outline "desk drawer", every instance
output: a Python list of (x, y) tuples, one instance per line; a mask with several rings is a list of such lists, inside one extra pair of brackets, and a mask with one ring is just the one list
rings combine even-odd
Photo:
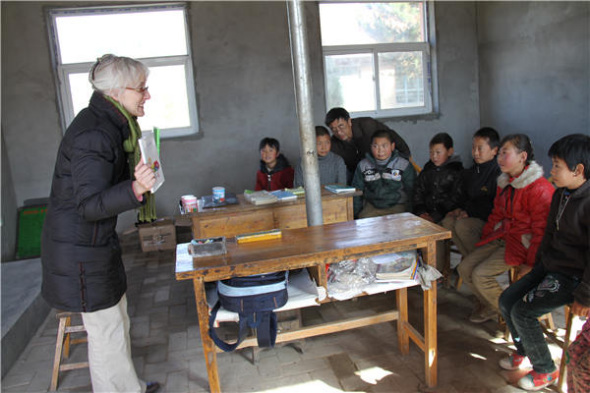
[(236, 214), (213, 216), (199, 219), (193, 221), (193, 236), (196, 238), (226, 236), (232, 237), (238, 234), (274, 229), (274, 224), (273, 215), (271, 210), (260, 210), (252, 212)]

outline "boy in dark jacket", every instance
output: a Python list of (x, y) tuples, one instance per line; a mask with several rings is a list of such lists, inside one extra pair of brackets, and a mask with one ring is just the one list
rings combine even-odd
[(452, 232), (452, 240), (463, 257), (475, 250), (475, 245), (480, 239), (483, 228), (487, 219), (493, 208), (497, 185), (496, 181), (501, 172), (496, 160), (500, 141), (498, 132), (494, 128), (485, 127), (478, 130), (473, 136), (472, 145), (473, 166), (463, 171), (461, 183), (461, 196), (458, 208), (447, 213), (446, 217), (442, 220), (441, 225)]
[[(448, 133), (438, 133), (430, 140), (430, 159), (420, 173), (416, 182), (413, 199), (414, 213), (420, 217), (438, 224), (444, 218), (446, 214), (459, 206), (461, 179), (463, 167), (459, 157), (454, 155), (453, 141)], [(437, 269), (443, 272), (446, 259), (444, 254), (445, 248), (438, 244), (437, 249)]]
[(500, 366), (507, 370), (516, 370), (526, 365), (527, 356), (534, 369), (518, 381), (518, 385), (525, 390), (539, 390), (553, 383), (558, 379), (559, 373), (553, 361), (541, 328), (538, 317), (566, 304), (572, 304), (573, 314), (590, 317), (590, 181), (590, 137), (582, 134), (567, 135), (554, 143), (548, 151), (553, 163), (551, 174), (558, 189), (553, 195), (547, 220), (545, 232), (537, 252), (533, 269), (505, 290), (501, 295), (499, 301), (500, 310), (512, 335), (517, 351), (500, 361)]
[(294, 169), (289, 163), (286, 157), (280, 153), (280, 145), (278, 140), (266, 137), (261, 140), (259, 147), (261, 157), (260, 168), (257, 172), (255, 190), (257, 191), (264, 190), (271, 191), (293, 187), (294, 173)]
[(403, 212), (411, 210), (412, 193), (415, 176), (415, 171), (409, 160), (401, 156), (396, 148), (393, 134), (388, 130), (378, 130), (372, 135), (371, 153), (367, 153), (366, 158), (360, 161), (355, 171), (352, 183), (354, 187), (363, 191), (363, 196), (354, 197), (353, 201), (355, 218), (373, 217)]
[(430, 159), (426, 164), (417, 179), (414, 191), (413, 200), (413, 213), (423, 218), (436, 223), (440, 222), (448, 212), (455, 209), (459, 206), (460, 194), (459, 190), (460, 186), (461, 174), (463, 167), (459, 157), (454, 155), (453, 141), (449, 134), (445, 133), (438, 133), (430, 140)]

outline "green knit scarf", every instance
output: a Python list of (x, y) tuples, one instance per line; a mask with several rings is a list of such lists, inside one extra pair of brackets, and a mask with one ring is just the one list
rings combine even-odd
[[(120, 103), (109, 96), (105, 95), (105, 98), (109, 101), (124, 115), (128, 122), (130, 131), (130, 137), (123, 142), (124, 150), (128, 155), (130, 174), (131, 178), (134, 179), (134, 168), (141, 159), (141, 153), (137, 142), (141, 135), (141, 129), (135, 117), (130, 114)], [(157, 217), (156, 213), (155, 196), (149, 191), (143, 194), (146, 199), (146, 203), (138, 209), (138, 221), (141, 223), (154, 221)]]

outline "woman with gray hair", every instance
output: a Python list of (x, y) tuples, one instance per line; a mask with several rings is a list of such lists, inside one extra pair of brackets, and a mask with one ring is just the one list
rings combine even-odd
[(108, 54), (100, 57), (90, 70), (89, 79), (94, 91), (88, 107), (80, 111), (68, 128), (61, 142), (57, 155), (48, 208), (43, 228), (41, 257), (43, 270), (42, 294), (46, 301), (56, 309), (73, 312), (80, 312), (88, 335), (88, 354), (93, 392), (156, 392), (160, 385), (156, 382), (146, 383), (138, 379), (132, 360), (126, 295), (127, 283), (116, 227), (118, 214), (133, 209), (145, 207), (149, 202), (149, 191), (156, 181), (151, 168), (141, 161), (137, 141), (141, 134), (136, 118), (144, 115), (144, 104), (150, 97), (146, 83), (149, 71), (145, 65), (133, 59)]

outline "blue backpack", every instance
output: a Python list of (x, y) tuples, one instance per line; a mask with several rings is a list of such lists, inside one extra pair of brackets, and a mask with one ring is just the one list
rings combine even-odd
[[(276, 341), (277, 329), (277, 318), (274, 310), (283, 306), (288, 300), (287, 284), (288, 280), (288, 271), (241, 277), (237, 277), (217, 282), (218, 300), (211, 312), (209, 320), (209, 335), (218, 347), (227, 352), (235, 350), (246, 336), (249, 328), (256, 329), (258, 347), (273, 347)], [(217, 336), (214, 326), (217, 313), (221, 305), (225, 309), (239, 314), (239, 329), (237, 341), (233, 344), (226, 343)]]

